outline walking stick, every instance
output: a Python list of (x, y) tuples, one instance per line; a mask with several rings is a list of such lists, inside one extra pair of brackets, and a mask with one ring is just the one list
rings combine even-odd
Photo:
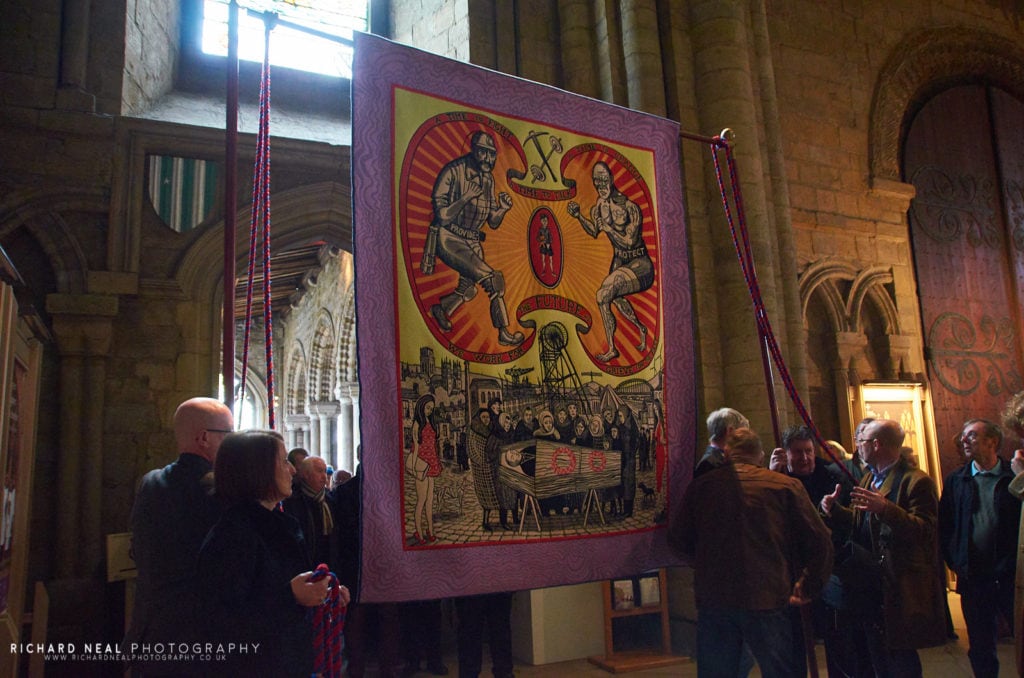
[(804, 646), (810, 678), (819, 678), (817, 662), (815, 650), (815, 642), (810, 603), (800, 605), (800, 615), (804, 641)]
[(804, 649), (809, 673), (812, 678), (819, 678), (815, 648), (815, 642), (811, 611), (811, 600), (804, 597), (802, 589), (805, 576), (801, 576), (793, 588), (789, 604), (798, 606), (801, 624), (801, 629), (804, 641)]

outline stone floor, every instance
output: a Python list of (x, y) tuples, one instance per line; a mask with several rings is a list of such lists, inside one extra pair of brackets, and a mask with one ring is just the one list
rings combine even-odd
[[(920, 651), (924, 676), (940, 678), (969, 678), (973, 675), (967, 656), (967, 634), (960, 608), (959, 595), (950, 592), (949, 601), (955, 629), (959, 639), (940, 647)], [(520, 678), (594, 678), (611, 675), (584, 659), (540, 666), (516, 665), (516, 675)], [(663, 668), (638, 671), (628, 674), (637, 678), (687, 678), (697, 676), (696, 663), (691, 660), (684, 664)], [(1014, 650), (1012, 642), (1007, 638), (999, 644), (1000, 676), (1008, 678), (1016, 675), (1014, 668)], [(827, 676), (823, 645), (817, 647), (819, 675), (823, 677)], [(457, 667), (457, 659), (453, 656), (448, 659), (450, 667)], [(760, 672), (755, 668), (750, 676), (759, 676)]]
[[(940, 647), (920, 651), (924, 677), (929, 678), (970, 678), (972, 674), (967, 656), (967, 635), (960, 608), (959, 595), (950, 592), (949, 601), (955, 630), (960, 638)], [(600, 678), (612, 675), (584, 658), (576, 660), (536, 666), (523, 664), (517, 661), (515, 671), (517, 678)], [(697, 664), (688, 658), (685, 663), (661, 668), (633, 671), (628, 674), (637, 678), (689, 678), (697, 676)], [(1016, 675), (1014, 668), (1014, 650), (1012, 641), (1005, 639), (999, 644), (1000, 678), (1009, 678)], [(457, 661), (453, 638), (445, 644), (445, 661), (453, 678), (457, 675)], [(817, 647), (819, 675), (823, 677), (827, 676), (823, 645)], [(485, 648), (483, 676), (489, 676), (489, 659)], [(755, 667), (750, 676), (761, 676), (759, 670)], [(425, 672), (420, 672), (418, 676), (430, 676)]]

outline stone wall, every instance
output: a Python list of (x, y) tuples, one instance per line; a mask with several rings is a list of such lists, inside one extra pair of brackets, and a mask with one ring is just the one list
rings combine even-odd
[(180, 15), (178, 3), (171, 0), (126, 0), (127, 4), (125, 36), (125, 57), (122, 102), (122, 113), (128, 115), (146, 110), (160, 97), (172, 89), (180, 42), (179, 35)]
[[(420, 48), (680, 121), (684, 130), (708, 136), (732, 127), (755, 259), (772, 321), (800, 391), (811, 396), (816, 417), (848, 435), (850, 413), (841, 396), (852, 365), (862, 378), (921, 377), (925, 366), (906, 211), (912, 191), (899, 180), (900, 133), (924, 97), (950, 81), (990, 81), (1021, 95), (1020, 28), (986, 0), (820, 2), (719, 0), (592, 2), (588, 0), (423, 0), (391, 3), (392, 37)], [(179, 1), (13, 0), (0, 26), (0, 240), (21, 270), (56, 337), (44, 353), (44, 387), (34, 501), (33, 532), (55, 537), (32, 540), (30, 579), (88, 579), (101, 590), (103, 535), (126, 529), (136, 477), (174, 457), (169, 422), (177, 402), (193, 394), (215, 394), (219, 364), (221, 212), (194, 234), (174, 234), (161, 225), (144, 197), (144, 159), (149, 152), (219, 159), (224, 133), (201, 125), (164, 125), (120, 116), (141, 115), (171, 87), (178, 55)], [(739, 408), (762, 433), (771, 427), (750, 300), (736, 262), (706, 145), (681, 140), (699, 375), (697, 420), (721, 404)], [(347, 148), (286, 138), (274, 140), (276, 247), (322, 242), (345, 250), (351, 239)], [(279, 392), (286, 393), (292, 349), (302, 346), (308, 360), (323, 318), (334, 333), (334, 387), (355, 382), (349, 258), (328, 256), (317, 282), (284, 322), (281, 331)], [(827, 326), (820, 315), (843, 313), (841, 299), (858, 275), (882, 294), (844, 329)], [(240, 142), (239, 223), (247, 223), (253, 139)], [(339, 105), (338, 89), (305, 88), (317, 111)], [(796, 421), (780, 390), (783, 425)], [(304, 121), (301, 101), (289, 111), (297, 129)], [(898, 322), (889, 335), (881, 320), (888, 312)]]
[(417, 0), (416, 2), (400, 3), (391, 3), (390, 22), (392, 33), (391, 38), (427, 51), (464, 62), (470, 60), (469, 46), (470, 42), (470, 34), (467, 7), (469, 0)]

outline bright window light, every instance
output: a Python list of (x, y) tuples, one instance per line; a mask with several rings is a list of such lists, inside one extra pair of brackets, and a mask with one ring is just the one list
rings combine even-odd
[[(320, 32), (351, 39), (354, 31), (366, 31), (368, 23), (368, 0), (244, 0), (239, 3), (239, 59), (262, 63), (264, 56), (264, 24), (260, 18), (249, 14), (246, 10), (277, 13), (282, 20), (302, 25)], [(271, 32), (270, 49), (270, 61), (272, 65), (344, 78), (351, 78), (352, 50), (350, 46), (300, 30), (279, 24)], [(228, 42), (228, 0), (204, 0), (202, 47), (204, 53), (226, 57)]]

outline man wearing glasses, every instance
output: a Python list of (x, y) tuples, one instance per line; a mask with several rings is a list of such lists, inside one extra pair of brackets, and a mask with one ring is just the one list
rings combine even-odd
[[(210, 398), (192, 398), (179, 405), (173, 418), (173, 431), (179, 455), (175, 462), (146, 474), (139, 483), (131, 518), (132, 534), (132, 552), (138, 571), (135, 603), (130, 627), (121, 650), (130, 655), (144, 654), (143, 647), (195, 640), (190, 635), (195, 627), (193, 616), (194, 600), (191, 584), (198, 554), (207, 533), (218, 518), (219, 512), (213, 494), (212, 470), (217, 451), (223, 438), (234, 429), (232, 412), (220, 401)], [(156, 662), (138, 662), (128, 657), (138, 675), (190, 675), (189, 668), (172, 661)]]
[[(852, 491), (850, 509), (837, 502), (841, 487), (821, 499), (821, 511), (831, 517), (834, 535), (848, 539), (859, 563), (850, 565), (859, 572), (858, 590), (850, 592), (849, 618), (855, 634), (866, 644), (871, 665), (877, 676), (922, 676), (922, 669), (917, 649), (944, 644), (946, 636), (942, 600), (944, 591), (935, 560), (937, 542), (938, 500), (935, 482), (900, 454), (905, 432), (896, 421), (880, 419), (867, 424), (858, 437), (858, 448), (869, 471)], [(844, 589), (854, 583), (852, 579), (846, 579)]]
[(965, 422), (960, 441), (967, 463), (946, 478), (939, 513), (940, 542), (944, 559), (957, 576), (957, 586), (969, 638), (968, 656), (975, 676), (998, 676), (997, 642), (1000, 616), (1004, 617), (1012, 630), (1014, 622), (1013, 612), (1020, 502), (1007, 488), (1014, 477), (1010, 462), (998, 456), (1003, 436), (998, 424), (982, 419), (973, 419)]

